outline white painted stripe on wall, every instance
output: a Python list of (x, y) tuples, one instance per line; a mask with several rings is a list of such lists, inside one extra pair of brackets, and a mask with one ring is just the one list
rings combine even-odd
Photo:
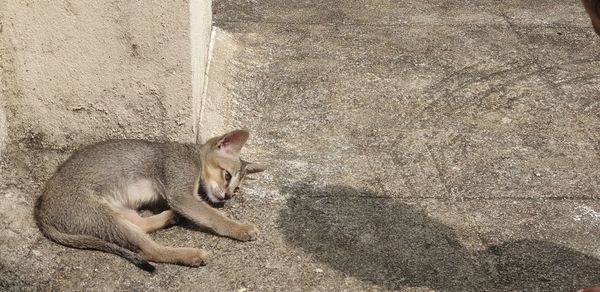
[[(203, 89), (201, 94), (200, 107), (197, 124), (199, 125), (202, 121), (202, 117), (204, 116), (205, 106), (207, 98), (208, 90), (208, 80), (211, 63), (212, 52), (215, 41), (217, 30), (216, 32), (217, 27), (213, 27), (209, 43), (208, 53), (205, 72)], [(207, 141), (201, 141), (201, 139), (207, 139), (207, 137), (200, 137), (200, 130), (196, 134), (196, 143), (202, 143)]]
[(199, 123), (201, 119), (202, 107), (205, 97), (206, 71), (208, 60), (211, 35), (212, 21), (212, 0), (189, 0), (190, 30), (190, 38), (191, 60), (192, 70), (191, 75), (192, 81), (193, 131), (196, 142), (199, 142)]

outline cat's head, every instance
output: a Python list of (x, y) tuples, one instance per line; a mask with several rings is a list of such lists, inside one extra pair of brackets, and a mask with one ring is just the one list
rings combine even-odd
[(202, 184), (207, 199), (214, 203), (221, 203), (232, 198), (235, 194), (245, 175), (258, 172), (264, 171), (264, 167), (255, 163), (250, 163), (239, 158), (239, 155), (242, 148), (248, 139), (250, 133), (245, 130), (236, 130), (219, 137), (215, 137), (207, 141), (203, 146), (206, 150), (202, 168)]

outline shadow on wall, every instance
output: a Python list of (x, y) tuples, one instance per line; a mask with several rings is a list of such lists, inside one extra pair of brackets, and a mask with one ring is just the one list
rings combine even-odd
[(365, 198), (377, 196), (375, 194), (343, 186), (334, 186), (318, 189), (300, 183), (282, 190), (292, 195), (282, 213), (279, 224), (290, 244), (301, 248), (318, 259), (347, 274), (362, 280), (369, 281), (386, 288), (397, 289), (403, 287), (428, 287), (442, 291), (570, 291), (600, 283), (600, 260), (553, 243), (535, 240), (522, 240), (489, 247), (485, 252), (469, 251), (458, 242), (451, 228), (430, 218), (416, 207), (389, 199)]

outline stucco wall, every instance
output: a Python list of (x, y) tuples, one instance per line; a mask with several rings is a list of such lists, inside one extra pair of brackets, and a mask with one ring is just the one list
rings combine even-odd
[[(199, 15), (209, 18), (200, 21), (208, 26), (196, 28), (201, 36), (210, 33), (210, 0), (172, 1), (148, 1), (85, 2), (77, 1), (2, 1), (2, 32), (4, 41), (3, 62), (13, 62), (2, 66), (11, 68), (5, 71), (12, 75), (3, 96), (6, 106), (10, 138), (17, 139), (33, 135), (40, 137), (43, 143), (60, 148), (110, 137), (131, 137), (193, 141), (192, 73), (190, 7), (209, 10)], [(196, 70), (204, 70), (205, 61), (199, 61)], [(207, 56), (204, 52), (195, 54), (204, 60)], [(207, 50), (207, 44), (196, 50)]]

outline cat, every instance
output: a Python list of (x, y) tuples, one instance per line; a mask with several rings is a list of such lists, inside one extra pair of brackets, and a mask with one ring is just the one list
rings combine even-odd
[[(151, 239), (147, 233), (175, 224), (179, 215), (220, 235), (243, 241), (255, 240), (259, 233), (254, 224), (233, 221), (211, 205), (220, 204), (233, 197), (245, 175), (263, 171), (263, 166), (241, 160), (239, 155), (250, 134), (245, 130), (237, 130), (219, 137), (215, 137), (201, 145), (170, 142), (158, 143), (139, 140), (110, 140), (85, 147), (77, 151), (63, 163), (48, 181), (36, 203), (34, 215), (38, 227), (45, 236), (58, 243), (77, 248), (98, 250), (116, 254), (130, 261), (142, 269), (152, 272), (155, 268), (150, 262), (177, 264), (195, 267), (206, 264), (208, 253), (200, 248), (175, 248), (162, 246)], [(168, 206), (167, 210), (153, 216), (141, 217), (136, 210), (160, 205)]]

